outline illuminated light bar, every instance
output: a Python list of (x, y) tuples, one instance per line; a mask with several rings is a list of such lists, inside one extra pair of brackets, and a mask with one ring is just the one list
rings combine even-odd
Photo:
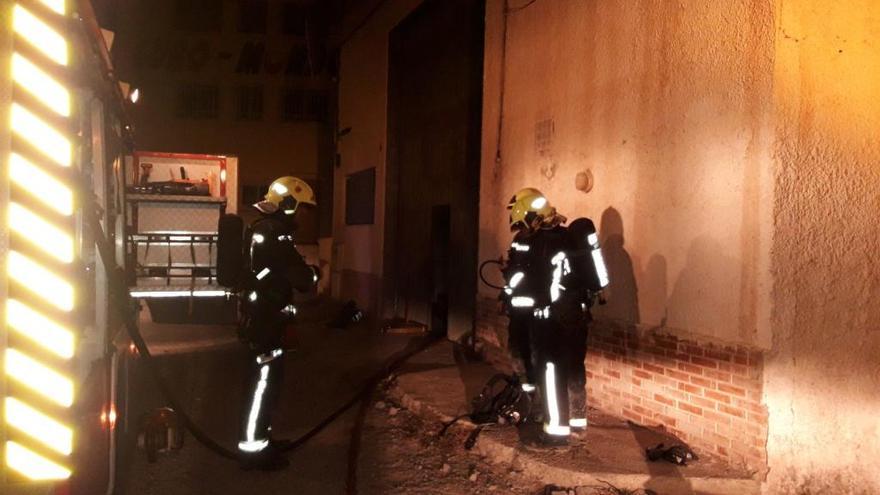
[(13, 103), (11, 112), (12, 130), (57, 164), (66, 167), (70, 167), (72, 159), (72, 150), (70, 141), (60, 133), (44, 122), (19, 104)]
[(63, 311), (69, 311), (73, 309), (74, 303), (74, 290), (70, 284), (25, 256), (15, 251), (10, 251), (8, 258), (8, 275), (32, 292)]
[(17, 331), (17, 333), (29, 339), (63, 359), (71, 359), (74, 355), (75, 345), (73, 333), (67, 329), (42, 315), (16, 299), (7, 299), (7, 321), (11, 328)]
[(8, 466), (33, 481), (42, 481), (61, 480), (68, 479), (72, 474), (70, 470), (43, 457), (37, 454), (15, 442), (9, 441), (6, 445), (6, 459)]
[(177, 291), (169, 290), (167, 291), (131, 291), (130, 294), (132, 298), (163, 298), (186, 297), (225, 297), (228, 293), (224, 290), (185, 290)]
[(18, 154), (12, 153), (10, 157), (10, 177), (13, 182), (62, 215), (69, 216), (73, 214), (73, 194), (69, 188)]
[(73, 262), (74, 250), (73, 239), (66, 233), (19, 204), (12, 201), (9, 211), (9, 224), (11, 228), (43, 251), (61, 261), (67, 263)]
[(36, 97), (49, 108), (60, 115), (66, 117), (70, 117), (70, 94), (64, 87), (20, 54), (14, 53), (12, 57), (12, 71), (13, 79), (21, 87)]
[(37, 440), (46, 446), (63, 455), (68, 455), (72, 454), (73, 436), (72, 429), (58, 422), (15, 398), (7, 397), (5, 402), (7, 423), (22, 432)]
[(68, 62), (68, 44), (62, 36), (22, 6), (15, 4), (13, 12), (13, 30), (40, 51), (56, 63), (66, 66)]
[(65, 0), (40, 0), (40, 2), (55, 12), (60, 15), (65, 15)]
[(70, 407), (73, 402), (74, 386), (71, 380), (15, 349), (7, 349), (5, 368), (7, 375), (13, 378), (33, 391), (58, 404), (65, 407)]

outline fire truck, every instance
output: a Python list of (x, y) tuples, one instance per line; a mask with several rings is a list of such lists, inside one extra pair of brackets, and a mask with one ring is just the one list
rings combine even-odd
[[(127, 247), (125, 157), (134, 154), (133, 130), (126, 112), (134, 96), (116, 79), (105, 38), (88, 0), (0, 0), (0, 163), (4, 172), (0, 192), (2, 260), (0, 354), (0, 494), (72, 493), (89, 495), (114, 492), (117, 435), (116, 425), (124, 419), (118, 374), (128, 353), (118, 312), (113, 310), (108, 267), (119, 266), (130, 272), (131, 257)], [(113, 259), (102, 259), (96, 249), (97, 235), (116, 249), (105, 250)], [(102, 228), (88, 228), (87, 219), (97, 217)]]
[(220, 218), (227, 213), (237, 213), (238, 197), (237, 175), (238, 161), (235, 156), (136, 151), (125, 160), (125, 237), (127, 274), (132, 296), (144, 302), (144, 311), (150, 316), (144, 320), (159, 323), (227, 323), (235, 319), (234, 306), (226, 300), (227, 291), (217, 281), (218, 226)]

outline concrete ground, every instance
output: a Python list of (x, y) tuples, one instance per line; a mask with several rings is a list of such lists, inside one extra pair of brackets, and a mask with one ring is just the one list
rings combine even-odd
[[(585, 437), (573, 441), (569, 448), (557, 450), (539, 450), (523, 447), (517, 428), (508, 426), (486, 429), (480, 436), (474, 450), (499, 465), (511, 466), (546, 483), (564, 487), (597, 486), (607, 482), (622, 489), (635, 490), (652, 490), (659, 494), (718, 494), (741, 495), (760, 492), (760, 484), (750, 478), (747, 473), (735, 470), (711, 456), (701, 456), (699, 460), (682, 467), (666, 462), (647, 462), (644, 450), (662, 443), (668, 446), (681, 442), (669, 433), (659, 429), (649, 429), (591, 409), (588, 414), (589, 427)], [(449, 341), (425, 351), (407, 362), (401, 369), (392, 393), (400, 402), (424, 418), (433, 418), (436, 426), (467, 411), (471, 398), (478, 394), (490, 377), (499, 371), (482, 362), (469, 360), (465, 351)], [(459, 427), (467, 430), (474, 426), (467, 423)]]
[[(472, 451), (462, 448), (469, 426), (460, 424), (439, 438), (440, 420), (463, 411), (493, 370), (485, 364), (470, 361), (462, 350), (445, 341), (415, 356), (369, 397), (289, 456), (291, 468), (277, 473), (243, 472), (234, 464), (210, 452), (187, 435), (183, 449), (161, 454), (157, 463), (148, 463), (144, 452), (136, 446), (138, 419), (144, 412), (166, 405), (137, 357), (130, 362), (127, 380), (132, 391), (126, 422), (119, 426), (127, 438), (122, 450), (117, 493), (134, 495), (233, 494), (402, 494), (419, 493), (445, 495), (472, 493), (538, 494), (551, 485), (569, 487), (579, 495), (597, 493), (628, 493), (611, 490), (608, 484), (627, 489), (648, 488), (660, 494), (699, 493), (740, 494), (757, 493), (755, 483), (707, 458), (685, 468), (645, 462), (642, 449), (664, 441), (662, 435), (592, 412), (590, 416), (591, 427), (586, 438), (567, 450), (556, 452), (534, 452), (520, 447), (514, 427), (495, 428), (485, 431)], [(365, 324), (341, 330), (327, 328), (324, 323), (332, 314), (332, 306), (317, 304), (301, 307), (302, 318), (289, 338), (285, 388), (274, 428), (277, 437), (297, 438), (355, 394), (366, 378), (380, 368), (385, 360), (411, 343), (414, 337), (382, 335)], [(144, 325), (144, 332), (152, 348), (160, 351), (157, 360), (183, 406), (206, 431), (225, 446), (232, 447), (237, 440), (244, 357), (231, 326)]]

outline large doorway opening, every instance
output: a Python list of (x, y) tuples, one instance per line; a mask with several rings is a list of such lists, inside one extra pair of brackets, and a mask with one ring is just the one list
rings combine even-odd
[(478, 215), (484, 24), (484, 2), (480, 0), (427, 0), (390, 33), (389, 45), (387, 193), (383, 290), (383, 310), (386, 316), (404, 316), (427, 325), (433, 331), (446, 333), (450, 339), (458, 340), (472, 331), (474, 323), (478, 237)]

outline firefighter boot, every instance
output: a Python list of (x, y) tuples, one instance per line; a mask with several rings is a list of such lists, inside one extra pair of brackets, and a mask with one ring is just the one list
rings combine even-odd
[(240, 460), (240, 468), (246, 471), (256, 470), (263, 471), (276, 471), (284, 469), (289, 466), (289, 462), (285, 455), (277, 448), (270, 446), (260, 452), (252, 454), (244, 455)]

